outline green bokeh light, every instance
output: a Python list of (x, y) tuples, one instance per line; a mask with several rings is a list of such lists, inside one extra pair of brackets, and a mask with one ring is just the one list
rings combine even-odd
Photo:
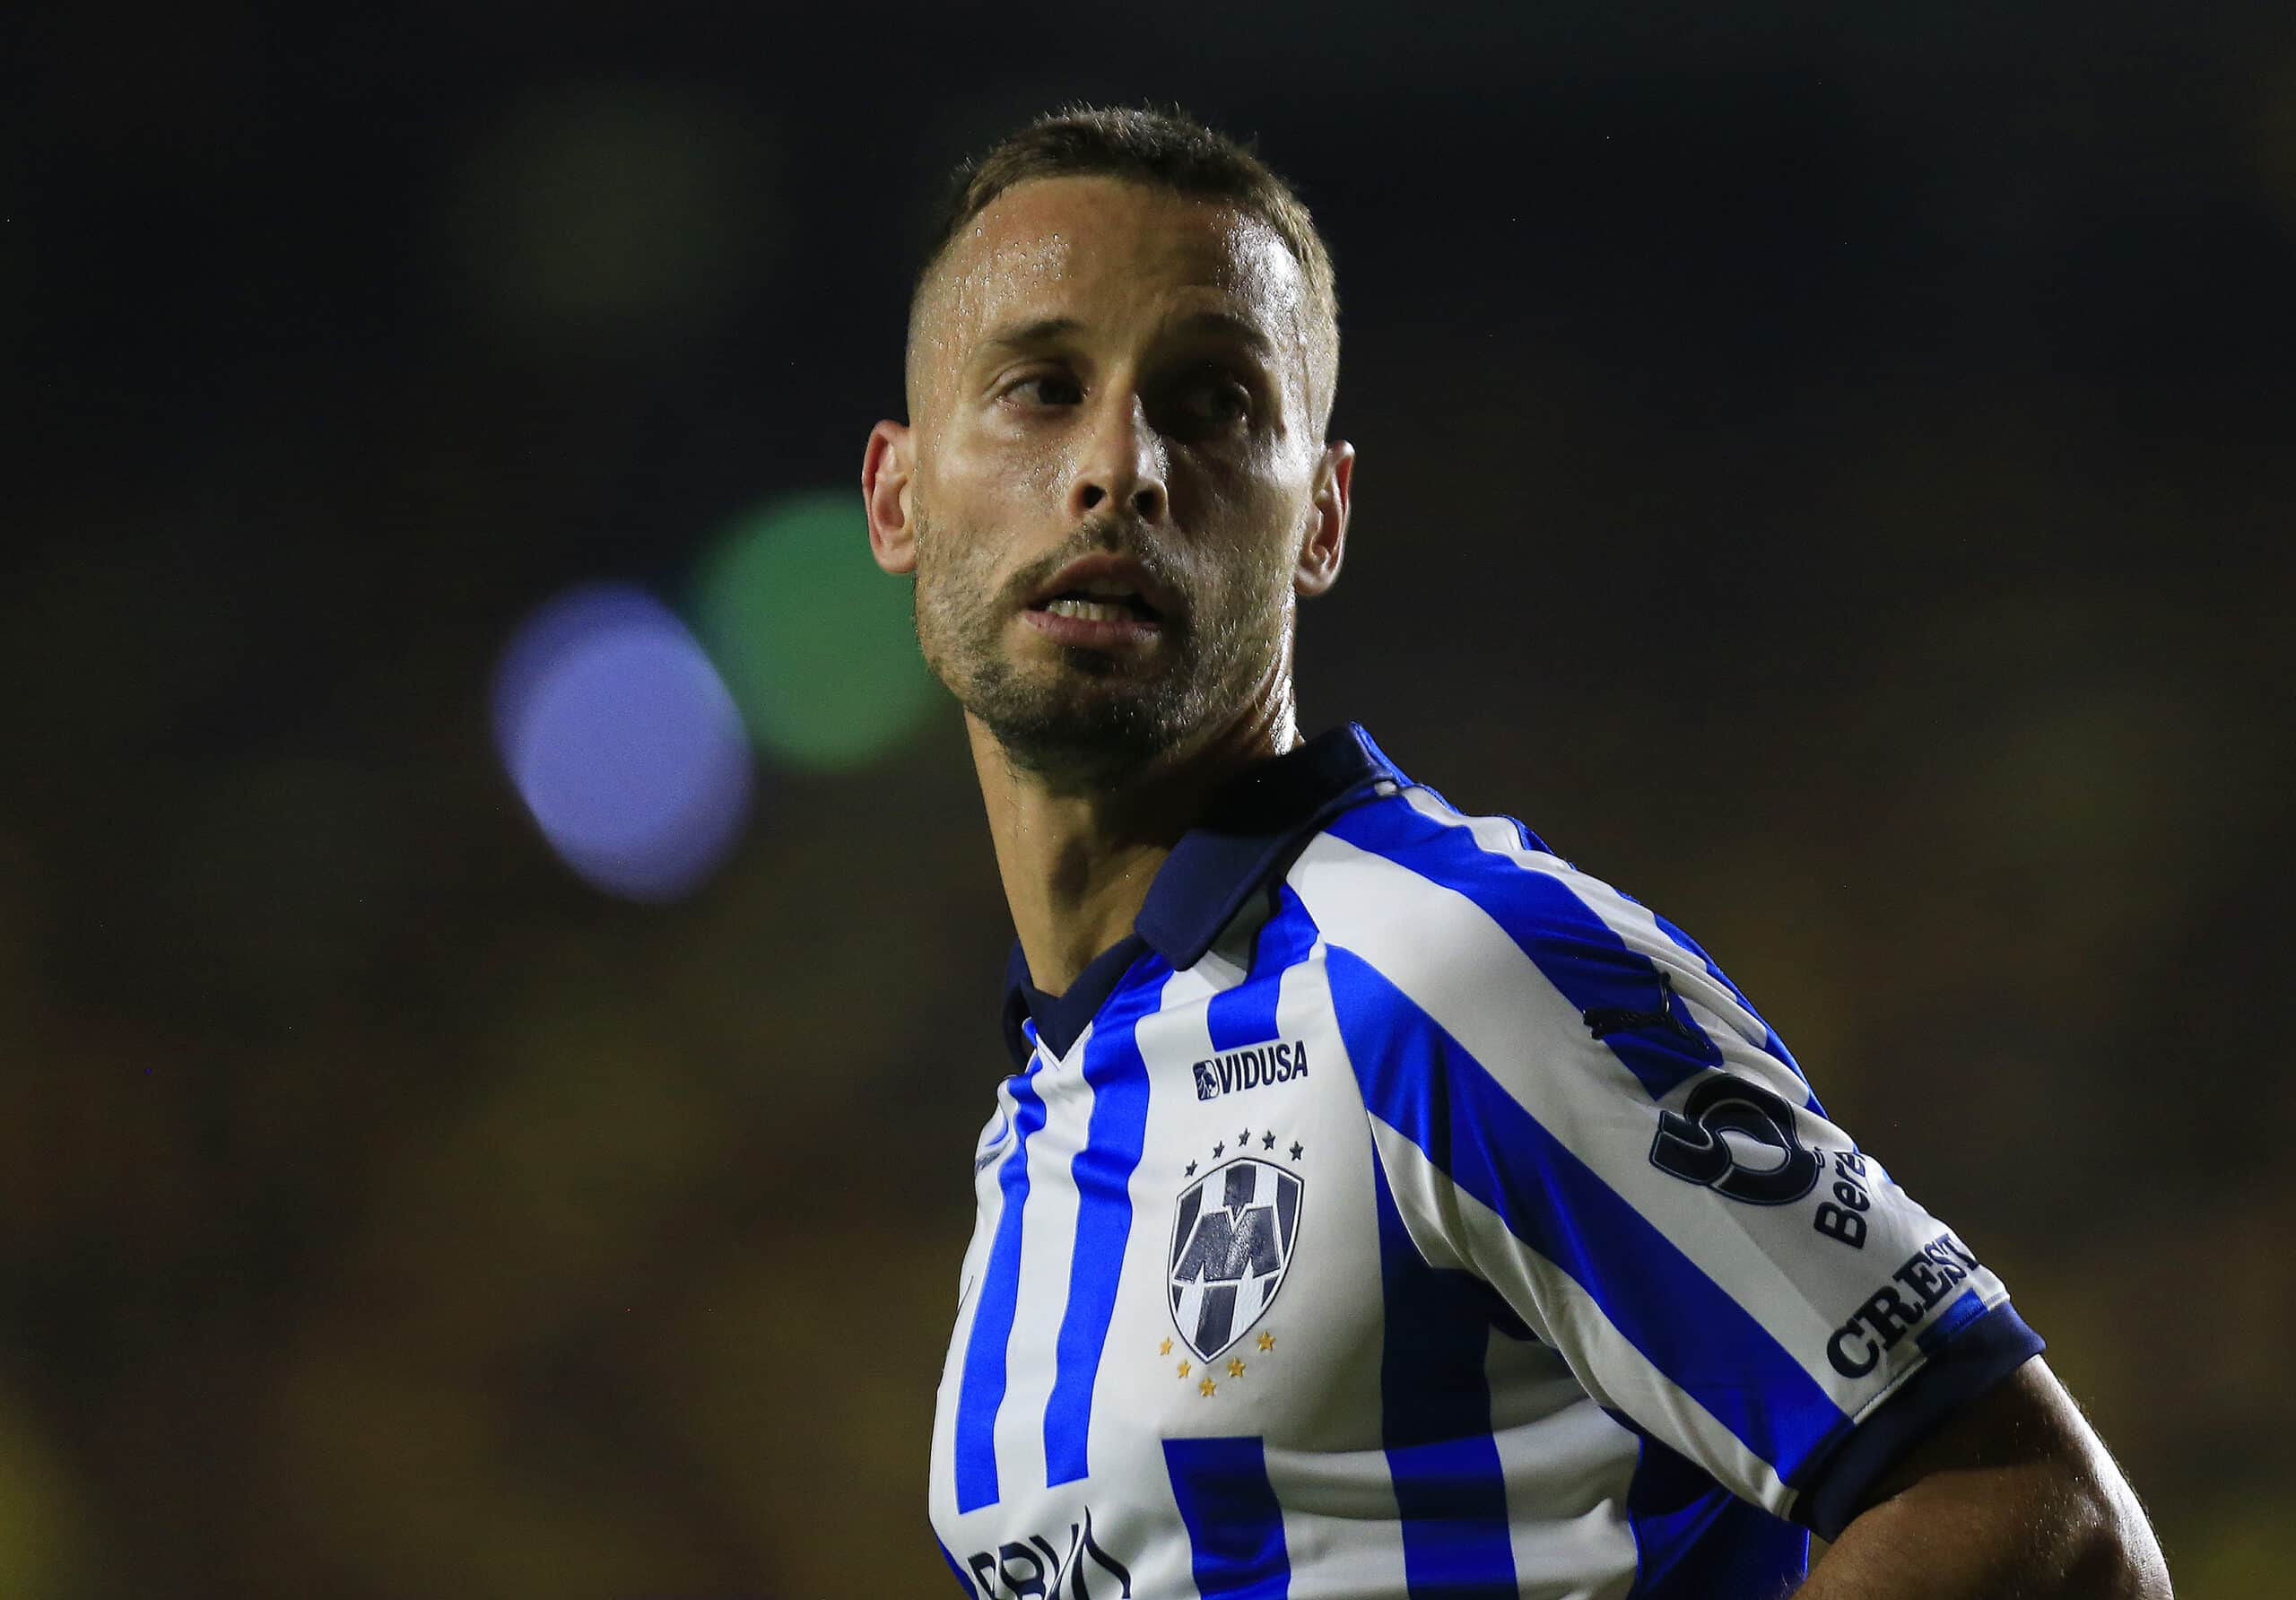
[(843, 491), (800, 494), (774, 501), (730, 526), (701, 565), (695, 591), (695, 624), (761, 749), (788, 765), (829, 771), (862, 766), (883, 755), (918, 723), (940, 692), (917, 651), (909, 581), (888, 577), (871, 560), (858, 494)]

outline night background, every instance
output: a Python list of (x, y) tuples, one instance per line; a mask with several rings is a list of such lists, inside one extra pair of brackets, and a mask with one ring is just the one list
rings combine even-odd
[(2153, 1512), (2183, 1596), (2280, 1594), (2296, 1559), (2288, 877), (2296, 464), (2296, 13), (2284, 4), (1600, 7), (738, 8), (695, 4), (161, 7), (144, 1), (12, 11), (0, 31), (0, 1596), (753, 1597), (948, 1593), (925, 1518), (925, 1452), (970, 1213), (970, 1146), (1007, 1065), (996, 1022), (1009, 926), (956, 711), (914, 663), (906, 588), (868, 561), (857, 480), (869, 424), (899, 414), (905, 296), (931, 202), (954, 161), (1065, 100), (1173, 101), (1257, 145), (1313, 208), (1338, 263), (1344, 347), (1335, 430), (1361, 450), (1346, 570), (1300, 622), (1302, 731), (1360, 719), (1404, 770), (1470, 812), (1504, 812), (1698, 936), (1788, 1040), (1835, 1117), (1999, 1272)]

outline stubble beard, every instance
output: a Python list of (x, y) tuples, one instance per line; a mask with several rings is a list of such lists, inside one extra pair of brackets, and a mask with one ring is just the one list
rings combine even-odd
[(1126, 781), (1247, 707), (1285, 653), (1289, 624), (1288, 589), (1258, 570), (1188, 575), (1173, 570), (1170, 559), (1106, 528), (1081, 536), (1042, 566), (1046, 574), (1089, 550), (1111, 550), (1132, 555), (1186, 602), (1166, 617), (1149, 661), (1086, 648), (1056, 646), (1039, 661), (1018, 661), (1011, 637), (1015, 604), (1037, 567), (1001, 587), (995, 578), (993, 540), (937, 526), (921, 505), (917, 507), (918, 564), (913, 603), (919, 645), (929, 669), (970, 715), (991, 734), (1011, 766), (1060, 792), (1100, 791)]

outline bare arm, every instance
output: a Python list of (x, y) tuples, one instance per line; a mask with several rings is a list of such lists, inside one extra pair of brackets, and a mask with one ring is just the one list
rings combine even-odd
[(2161, 1553), (2135, 1494), (2073, 1400), (2040, 1360), (2034, 1358), (1917, 1444), (1882, 1480), (1796, 1596), (1797, 1600), (1953, 1600), (1961, 1596), (1995, 1600), (2168, 1600), (2171, 1591)]

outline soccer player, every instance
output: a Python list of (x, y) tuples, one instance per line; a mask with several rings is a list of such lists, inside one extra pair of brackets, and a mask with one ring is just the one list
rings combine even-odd
[[(958, 1583), (985, 1598), (1767, 1596), (2165, 1596), (2167, 1574), (2138, 1504), (1979, 1250), (1922, 1207), (1826, 1114), (1780, 1039), (1691, 937), (1500, 816), (1463, 815), (1350, 724), (1302, 742), (1292, 691), (1295, 604), (1328, 589), (1342, 566), (1355, 453), (1326, 437), (1339, 356), (1332, 264), (1306, 209), (1255, 155), (1178, 114), (1080, 109), (1040, 120), (965, 170), (910, 307), (906, 422), (875, 425), (862, 474), (874, 559), (914, 581), (921, 650), (962, 707), (1016, 935), (1003, 1020), (1013, 1065), (972, 1156), (978, 1223), (962, 1264), (931, 1454), (929, 1513)], [(1833, 1542), (1808, 1573), (1809, 1533)]]

